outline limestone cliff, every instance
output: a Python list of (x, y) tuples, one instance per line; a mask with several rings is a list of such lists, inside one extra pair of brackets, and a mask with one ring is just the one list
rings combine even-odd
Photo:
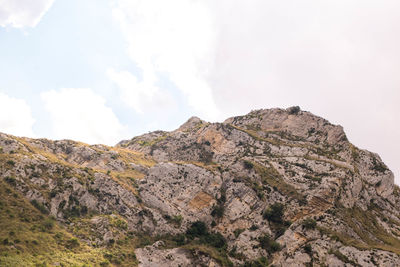
[[(98, 145), (91, 146), (70, 140), (56, 141), (37, 139), (19, 138), (4, 134), (0, 135), (0, 160), (2, 191), (0, 243), (0, 264), (8, 266), (21, 262), (27, 266), (36, 264), (61, 265), (86, 264), (96, 266), (266, 266), (278, 266), (400, 266), (400, 190), (394, 183), (394, 176), (377, 154), (357, 148), (348, 141), (342, 128), (297, 107), (287, 109), (274, 109), (253, 111), (244, 116), (230, 118), (222, 123), (209, 123), (194, 117), (173, 132), (156, 131), (124, 141), (113, 147)], [(55, 246), (44, 250), (39, 239), (36, 250), (25, 237), (42, 231)], [(28, 208), (38, 219), (27, 221), (20, 211)], [(35, 229), (32, 225), (46, 225), (46, 221), (55, 222), (55, 226)]]

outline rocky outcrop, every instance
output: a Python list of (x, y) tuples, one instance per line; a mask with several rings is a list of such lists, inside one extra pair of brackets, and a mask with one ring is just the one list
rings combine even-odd
[[(103, 248), (130, 246), (135, 249), (136, 261), (131, 261), (132, 265), (147, 266), (264, 266), (271, 264), (278, 266), (400, 266), (400, 190), (394, 183), (394, 176), (377, 154), (357, 148), (348, 141), (342, 128), (297, 107), (286, 109), (255, 110), (246, 115), (227, 119), (222, 123), (209, 123), (194, 117), (173, 132), (157, 131), (123, 141), (113, 148), (101, 145), (91, 146), (69, 140), (55, 141), (12, 137), (4, 134), (0, 135), (1, 157), (1, 178), (10, 183), (28, 199), (33, 200), (79, 238), (90, 246)], [(120, 265), (125, 263), (108, 258), (111, 264)]]

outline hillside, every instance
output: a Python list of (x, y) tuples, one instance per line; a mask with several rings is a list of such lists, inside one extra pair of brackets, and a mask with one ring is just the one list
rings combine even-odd
[(115, 146), (93, 145), (67, 140), (55, 141), (14, 137), (6, 134), (0, 134), (0, 266), (268, 266), (272, 264), (276, 266), (400, 266), (400, 189), (394, 183), (394, 176), (377, 154), (357, 148), (349, 142), (342, 128), (297, 107), (285, 109), (270, 109), (253, 111), (244, 116), (230, 118), (222, 123), (209, 123), (194, 117), (173, 132), (157, 131), (122, 141)]

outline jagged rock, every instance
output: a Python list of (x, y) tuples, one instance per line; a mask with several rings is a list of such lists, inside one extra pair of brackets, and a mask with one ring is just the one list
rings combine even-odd
[[(231, 262), (236, 266), (253, 263), (262, 264), (268, 262), (277, 266), (355, 266), (400, 266), (400, 189), (394, 183), (394, 176), (377, 154), (357, 148), (348, 141), (342, 128), (297, 107), (286, 109), (255, 110), (246, 115), (230, 118), (221, 123), (208, 123), (194, 116), (174, 132), (157, 131), (120, 142), (115, 148), (101, 145), (90, 146), (70, 140), (52, 141), (44, 139), (18, 138), (0, 133), (1, 172), (0, 177), (29, 200), (33, 200), (38, 209), (53, 216), (74, 235), (89, 245), (108, 249), (116, 242), (119, 247), (133, 240), (141, 245), (135, 251), (139, 266), (226, 266)], [(197, 236), (192, 236), (186, 231), (200, 220), (207, 229)], [(107, 254), (108, 260), (115, 260), (115, 255)]]

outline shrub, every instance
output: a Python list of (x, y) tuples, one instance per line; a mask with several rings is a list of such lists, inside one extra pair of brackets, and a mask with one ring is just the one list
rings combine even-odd
[(216, 248), (221, 248), (226, 249), (227, 245), (226, 239), (219, 233), (209, 233), (206, 226), (204, 222), (198, 221), (196, 221), (187, 229), (186, 234), (188, 238), (193, 239), (196, 237), (199, 238), (199, 242)]
[(254, 165), (251, 161), (245, 160), (243, 163), (245, 169), (249, 169), (247, 170), (253, 169)]
[(251, 231), (256, 231), (259, 227), (258, 226), (253, 224), (249, 229)]
[(221, 218), (223, 216), (224, 212), (224, 207), (222, 205), (219, 205), (215, 206), (211, 213), (212, 216), (217, 218)]
[(114, 222), (114, 225), (118, 228), (124, 230), (126, 230), (128, 226), (126, 222), (126, 221), (123, 220), (118, 218), (118, 220), (117, 218)]
[(309, 218), (305, 219), (302, 223), (302, 225), (305, 227), (303, 228), (310, 229), (315, 229), (316, 225), (316, 221), (315, 220), (311, 218)]
[(47, 214), (49, 213), (45, 206), (37, 201), (37, 199), (36, 201), (35, 199), (31, 201), (31, 204), (43, 214)]
[(176, 242), (177, 245), (180, 246), (184, 245), (186, 240), (184, 235), (182, 234), (178, 234), (172, 237), (172, 241)]
[(259, 237), (259, 244), (261, 248), (262, 248), (269, 253), (273, 253), (279, 251), (281, 248), (279, 244), (275, 241), (267, 234), (266, 235)]
[(243, 266), (244, 267), (264, 267), (268, 266), (268, 262), (267, 258), (263, 257), (261, 257), (253, 261), (249, 262), (246, 261)]
[(224, 237), (219, 233), (211, 233), (205, 235), (202, 241), (202, 243), (204, 243), (217, 248), (225, 248), (227, 245), (227, 243)]
[(298, 114), (299, 111), (300, 113), (300, 107), (298, 106), (294, 106), (292, 107), (291, 107), (287, 109), (288, 113), (293, 115), (294, 114)]
[(8, 177), (5, 178), (5, 181), (9, 184), (15, 186), (16, 186), (16, 179), (13, 177), (8, 176)]
[(372, 158), (372, 165), (373, 165), (370, 169), (374, 170), (378, 172), (382, 172), (383, 173), (389, 169), (382, 163), (380, 162), (375, 158)]
[(40, 228), (41, 232), (42, 230), (43, 232), (52, 230), (54, 226), (54, 221), (51, 219), (49, 218), (47, 219), (43, 222), (42, 223)]
[(200, 221), (195, 221), (197, 222), (192, 223), (190, 227), (190, 228), (187, 229), (186, 234), (191, 238), (203, 236), (207, 234), (208, 233), (207, 228), (204, 222)]
[(246, 230), (242, 229), (238, 228), (240, 229), (235, 229), (234, 232), (235, 237), (238, 238), (241, 233), (245, 231)]
[(66, 247), (69, 249), (75, 248), (79, 246), (80, 245), (78, 239), (74, 238), (71, 238), (71, 239), (67, 241), (67, 243)]
[(275, 203), (272, 205), (264, 211), (263, 216), (264, 219), (266, 219), (271, 222), (278, 223), (283, 223), (283, 221), (282, 216), (283, 218), (284, 205), (280, 203)]
[(312, 248), (310, 244), (308, 244), (304, 246), (304, 250), (307, 254), (311, 255), (312, 253)]
[(15, 166), (15, 162), (13, 160), (9, 160), (8, 159), (7, 164), (11, 166)]

